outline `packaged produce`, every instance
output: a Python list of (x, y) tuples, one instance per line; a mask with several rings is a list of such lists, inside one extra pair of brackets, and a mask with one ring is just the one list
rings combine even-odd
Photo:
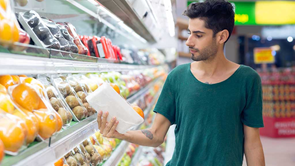
[(89, 155), (90, 153), (91, 159), (91, 164), (93, 165), (97, 165), (97, 164), (102, 162), (103, 160), (104, 155), (104, 151), (96, 151), (99, 150), (95, 148), (93, 144), (88, 140), (90, 139), (87, 139), (82, 142), (84, 143), (82, 143), (85, 148), (86, 151)]
[(76, 160), (82, 165), (80, 166), (90, 166), (90, 161), (91, 163), (90, 159), (91, 161), (90, 155), (86, 157), (82, 151), (81, 151), (79, 147), (75, 147), (72, 152), (73, 152), (73, 155)]
[(1, 163), (1, 162), (4, 157), (4, 145), (2, 141), (1, 140), (0, 138), (0, 165)]
[(57, 40), (59, 41), (60, 45), (60, 49), (64, 51), (70, 51), (70, 45), (68, 41), (66, 40), (62, 34), (60, 29), (58, 25), (54, 22), (50, 20), (46, 19), (42, 19), (45, 24), (49, 29), (50, 31)]
[(64, 127), (68, 126), (71, 121), (73, 116), (70, 110), (63, 101), (61, 97), (59, 96), (57, 91), (56, 89), (51, 82), (49, 77), (43, 75), (39, 75), (38, 78), (39, 81), (45, 86), (46, 96), (47, 101), (49, 102), (55, 111), (59, 114), (62, 119), (63, 125)]
[(8, 0), (3, 0), (1, 1), (0, 10), (0, 45), (7, 47), (11, 46), (14, 42), (18, 42), (19, 40), (19, 26), (15, 16), (14, 13), (11, 8), (10, 1)]
[[(0, 109), (12, 115), (16, 116), (24, 121), (27, 127), (28, 132), (27, 134), (26, 143), (27, 145), (34, 141), (38, 133), (39, 124), (38, 121), (37, 117), (32, 113), (28, 111), (20, 106), (13, 102), (8, 94), (4, 92), (0, 92)], [(2, 86), (1, 84), (0, 86)]]
[(79, 36), (80, 39), (84, 45), (88, 50), (87, 55), (90, 56), (90, 50), (88, 44), (89, 39), (91, 42), (91, 38), (88, 36), (84, 36), (86, 35), (82, 36)]
[(79, 52), (77, 53), (86, 55), (88, 54), (88, 50), (87, 49), (83, 44), (79, 38), (78, 33), (77, 35), (76, 30), (74, 26), (70, 23), (64, 22), (66, 23), (57, 23), (63, 25), (68, 31), (71, 36), (73, 37), (74, 41), (74, 42), (78, 48)]
[(66, 161), (66, 163), (70, 166), (80, 166), (80, 164), (78, 160), (76, 160), (76, 158), (74, 156), (72, 151), (71, 151), (67, 153), (64, 157)]
[(24, 125), (24, 121), (17, 117), (13, 115), (7, 113), (1, 110), (0, 111), (0, 140), (3, 142), (4, 146), (5, 153), (12, 155), (16, 155), (20, 149), (24, 144), (26, 140), (27, 134), (27, 129), (25, 123)]
[(37, 118), (39, 122), (38, 134), (42, 139), (46, 139), (50, 137), (56, 132), (60, 131), (63, 125), (62, 120), (59, 114), (56, 113), (50, 104), (46, 101), (45, 97), (44, 86), (38, 80), (28, 77), (23, 80), (20, 84), (13, 86), (12, 85), (9, 89), (9, 93), (13, 100), (14, 101), (29, 112), (32, 112)]
[(140, 124), (143, 122), (143, 118), (136, 113), (127, 101), (120, 96), (108, 83), (103, 83), (97, 90), (86, 97), (86, 99), (90, 105), (91, 106), (96, 110), (101, 110), (104, 112), (108, 111), (109, 115), (107, 121), (111, 121), (112, 117), (116, 117), (119, 122), (118, 126), (117, 127), (117, 131), (122, 134), (126, 132), (132, 127)]
[(35, 44), (42, 47), (47, 48), (59, 49), (61, 48), (61, 44), (59, 42), (54, 36), (41, 18), (38, 13), (32, 10), (30, 10), (24, 13), (19, 13), (19, 20), (24, 29), (28, 32)]
[(87, 115), (87, 109), (84, 107), (82, 102), (75, 92), (75, 91), (65, 79), (65, 81), (61, 78), (57, 76), (52, 76), (51, 79), (59, 94), (62, 98), (62, 99), (67, 105), (70, 109), (73, 116), (73, 120), (78, 121), (84, 119)]
[(58, 23), (57, 22), (58, 28), (59, 26), (60, 31), (65, 39), (68, 41), (70, 49), (70, 52), (77, 53), (79, 52), (78, 48), (74, 42), (74, 40), (71, 35), (70, 35), (68, 31), (64, 26), (65, 25), (62, 25)]

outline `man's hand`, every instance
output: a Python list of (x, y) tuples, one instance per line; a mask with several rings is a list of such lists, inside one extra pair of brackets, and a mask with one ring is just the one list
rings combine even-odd
[(157, 113), (155, 117), (155, 119), (151, 128), (150, 129), (142, 130), (135, 130), (129, 131), (124, 134), (118, 133), (116, 130), (118, 123), (120, 123), (118, 121), (114, 116), (110, 122), (107, 122), (108, 112), (102, 113), (103, 112), (99, 110), (97, 118), (98, 126), (100, 130), (100, 132), (104, 137), (111, 138), (117, 138), (123, 140), (140, 145), (157, 147), (158, 146), (163, 142), (168, 129), (171, 124), (169, 120), (165, 117), (162, 115)]
[(111, 121), (109, 122), (107, 122), (108, 112), (102, 113), (104, 112), (100, 111), (99, 112), (97, 116), (97, 121), (100, 132), (104, 137), (110, 138), (114, 138), (123, 139), (123, 137), (124, 135), (117, 132), (116, 129), (119, 122), (116, 118), (117, 117), (113, 117)]

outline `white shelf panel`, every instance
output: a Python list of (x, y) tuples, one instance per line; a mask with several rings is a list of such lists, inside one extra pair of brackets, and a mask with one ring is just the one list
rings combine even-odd
[(123, 71), (138, 70), (151, 68), (156, 66), (142, 65), (123, 64), (119, 63), (110, 63), (106, 60), (102, 59), (101, 61), (99, 58), (98, 62), (84, 62), (72, 60), (56, 59), (52, 58), (40, 57), (29, 56), (25, 55), (21, 55), (6, 53), (0, 53), (0, 75), (9, 74), (42, 74), (47, 73), (45, 74), (68, 73), (81, 73), (115, 71)]

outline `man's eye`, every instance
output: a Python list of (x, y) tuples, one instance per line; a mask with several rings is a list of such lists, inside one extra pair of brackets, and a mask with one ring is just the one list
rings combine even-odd
[(196, 36), (197, 38), (201, 38), (203, 36), (197, 35)]

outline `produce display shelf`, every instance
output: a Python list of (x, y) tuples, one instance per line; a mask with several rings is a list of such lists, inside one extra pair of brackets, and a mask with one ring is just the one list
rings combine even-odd
[[(55, 161), (61, 158), (65, 154), (76, 146), (95, 132), (98, 128), (96, 119), (96, 115), (87, 118), (79, 122), (71, 122), (70, 126), (58, 133), (53, 136), (48, 140), (41, 142), (35, 143), (31, 145), (26, 149), (22, 151), (16, 156), (5, 156), (5, 159), (2, 161), (1, 166), (9, 166), (13, 165), (20, 166), (43, 165), (45, 166), (50, 165)], [(108, 164), (109, 162), (113, 163), (112, 161), (118, 162), (123, 156), (117, 156), (121, 154), (119, 150), (126, 150), (129, 144), (124, 141), (122, 142), (111, 156), (106, 162)], [(140, 95), (144, 95), (160, 78), (157, 78), (144, 88), (140, 90), (135, 94), (127, 99), (128, 102), (131, 103), (136, 101)], [(149, 112), (152, 107), (153, 106), (149, 106), (143, 113)], [(153, 100), (150, 105), (154, 105), (157, 94)], [(138, 126), (136, 129), (140, 128)]]
[(152, 65), (139, 65), (119, 63), (111, 63), (105, 60), (99, 60), (95, 63), (79, 61), (75, 61), (60, 59), (24, 55), (20, 55), (0, 52), (0, 75), (3, 74), (42, 74), (46, 73), (46, 74), (69, 73), (91, 73), (96, 72), (119, 71), (123, 71), (138, 70), (156, 67)]
[(132, 160), (130, 166), (136, 166), (136, 165), (139, 161), (141, 154), (142, 156), (143, 150), (144, 147), (140, 146), (137, 150), (132, 158)]

